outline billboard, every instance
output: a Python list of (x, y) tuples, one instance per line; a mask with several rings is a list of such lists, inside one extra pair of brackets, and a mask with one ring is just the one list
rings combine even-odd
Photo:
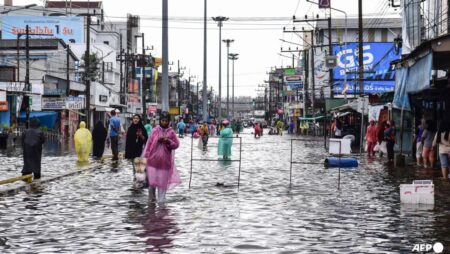
[[(374, 42), (372, 43), (364, 43), (363, 46), (363, 55), (362, 53), (364, 68), (364, 93), (380, 93), (393, 91), (395, 87), (395, 69), (390, 66), (391, 62), (400, 58), (401, 54), (395, 50), (394, 43), (386, 42), (379, 43)], [(359, 93), (358, 74), (358, 43), (347, 43), (347, 49), (342, 45), (333, 45), (333, 53), (337, 58), (337, 65), (334, 69), (334, 94), (340, 94), (344, 93), (348, 94)], [(345, 75), (347, 75), (347, 84), (344, 84)]]
[(2, 19), (2, 39), (17, 39), (17, 34), (26, 34), (26, 25), (29, 25), (29, 34), (36, 34), (30, 38), (53, 38), (51, 37), (62, 39), (66, 42), (83, 43), (84, 27), (84, 21), (83, 17), (65, 17), (57, 16), (59, 17), (47, 16), (4, 16)]

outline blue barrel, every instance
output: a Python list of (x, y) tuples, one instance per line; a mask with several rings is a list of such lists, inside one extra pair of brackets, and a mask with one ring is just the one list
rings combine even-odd
[(329, 157), (325, 159), (325, 167), (332, 168), (336, 167), (345, 168), (353, 168), (358, 167), (358, 163), (357, 159), (349, 157), (342, 158), (334, 157)]

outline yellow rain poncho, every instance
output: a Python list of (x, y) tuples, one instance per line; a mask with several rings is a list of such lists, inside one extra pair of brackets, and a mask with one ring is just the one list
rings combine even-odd
[(80, 162), (84, 162), (88, 161), (89, 155), (91, 151), (92, 141), (92, 137), (91, 132), (87, 129), (86, 128), (86, 124), (84, 121), (80, 122), (80, 127), (75, 133), (74, 139), (75, 145), (75, 149), (78, 157), (78, 161)]

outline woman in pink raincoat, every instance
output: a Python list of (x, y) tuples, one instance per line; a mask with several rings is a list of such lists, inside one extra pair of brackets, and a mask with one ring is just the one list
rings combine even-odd
[(151, 135), (148, 139), (143, 155), (147, 160), (147, 175), (149, 186), (149, 199), (154, 202), (156, 189), (158, 189), (158, 195), (157, 202), (164, 202), (166, 193), (166, 191), (170, 188), (180, 184), (181, 182), (178, 172), (175, 166), (175, 149), (179, 147), (179, 142), (173, 129), (169, 127), (170, 119), (170, 115), (165, 111), (161, 113), (160, 120), (160, 125), (153, 129)]

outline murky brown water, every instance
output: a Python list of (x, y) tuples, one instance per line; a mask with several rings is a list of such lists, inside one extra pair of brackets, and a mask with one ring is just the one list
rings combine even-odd
[[(237, 190), (238, 163), (210, 162), (193, 162), (192, 188), (188, 188), (190, 164), (190, 139), (184, 138), (176, 154), (177, 165), (181, 173), (183, 183), (168, 193), (166, 204), (148, 204), (146, 192), (131, 192), (132, 172), (131, 166), (126, 160), (115, 166), (109, 161), (99, 164), (99, 170), (44, 184), (35, 184), (31, 191), (0, 199), (0, 253), (108, 253), (112, 252), (199, 253), (386, 253), (411, 252), (414, 244), (442, 242), (446, 250), (450, 251), (450, 183), (435, 179), (436, 197), (436, 206), (400, 206), (399, 201), (399, 184), (439, 176), (439, 171), (419, 171), (410, 167), (403, 169), (389, 169), (378, 160), (369, 161), (356, 170), (343, 170), (341, 174), (341, 191), (337, 190), (337, 169), (326, 169), (320, 165), (294, 165), (293, 185), (289, 188), (289, 165), (290, 147), (289, 136), (264, 136), (260, 139), (255, 139), (250, 135), (243, 135), (241, 182)], [(298, 142), (294, 154), (296, 160), (319, 162), (326, 156), (322, 143), (312, 142)], [(194, 157), (215, 159), (217, 139), (210, 139), (210, 150), (205, 153), (199, 150), (195, 139)], [(70, 167), (76, 170), (76, 164), (73, 156), (59, 156), (47, 167)], [(237, 159), (239, 152), (238, 145), (233, 146), (233, 159)], [(215, 187), (216, 182), (225, 182), (230, 187)], [(12, 158), (0, 157), (0, 166)]]

